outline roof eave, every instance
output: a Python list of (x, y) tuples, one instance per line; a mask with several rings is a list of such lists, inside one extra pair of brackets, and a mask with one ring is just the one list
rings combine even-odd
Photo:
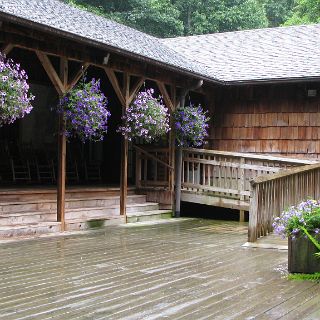
[(152, 59), (132, 52), (99, 42), (99, 41), (94, 40), (68, 32), (61, 30), (39, 23), (10, 14), (0, 11), (0, 19), (2, 19), (9, 22), (13, 22), (25, 26), (30, 26), (40, 31), (50, 32), (51, 34), (58, 35), (67, 39), (73, 40), (90, 45), (98, 48), (103, 49), (111, 53), (117, 53), (129, 58), (133, 58), (137, 60), (159, 66), (178, 73), (189, 76), (193, 78), (204, 80), (213, 83), (223, 85), (224, 81), (219, 80), (197, 73), (181, 68)]
[(318, 76), (314, 76), (316, 77), (295, 77), (277, 78), (261, 79), (245, 80), (225, 81), (224, 84), (228, 86), (237, 85), (249, 85), (268, 84), (289, 83), (316, 82), (320, 82), (320, 77)]

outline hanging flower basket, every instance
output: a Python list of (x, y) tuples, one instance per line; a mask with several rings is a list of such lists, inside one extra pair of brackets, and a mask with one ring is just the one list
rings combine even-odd
[(83, 143), (87, 141), (102, 141), (107, 131), (108, 118), (109, 118), (111, 114), (107, 108), (107, 99), (100, 89), (100, 80), (93, 79), (89, 82), (85, 82), (84, 78), (78, 85), (71, 90), (61, 99), (57, 109), (59, 113), (63, 113), (66, 121), (66, 129), (65, 133), (66, 137), (78, 137)]
[(0, 127), (6, 124), (12, 124), (15, 120), (23, 118), (25, 115), (30, 113), (32, 109), (31, 101), (34, 100), (34, 96), (29, 92), (29, 86), (27, 82), (28, 78), (27, 74), (24, 70), (20, 69), (20, 65), (15, 63), (11, 59), (7, 59), (1, 52), (0, 55)]
[(288, 270), (292, 273), (311, 273), (320, 272), (320, 201), (312, 200), (311, 199), (300, 203), (298, 206), (292, 206), (280, 214), (280, 217), (276, 217), (273, 224), (274, 232), (283, 238), (288, 237)]
[(198, 107), (191, 104), (189, 106), (181, 107), (176, 110), (173, 116), (174, 116), (176, 136), (177, 145), (181, 147), (198, 147), (203, 145), (205, 137), (208, 135), (207, 130), (209, 126), (207, 122), (211, 119), (207, 117), (207, 111), (204, 111), (200, 104)]
[(154, 98), (154, 89), (149, 89), (139, 93), (133, 102), (127, 110), (126, 114), (122, 118), (124, 125), (119, 127), (118, 131), (130, 141), (135, 138), (140, 138), (146, 142), (151, 142), (159, 138), (169, 132), (170, 129), (169, 124), (169, 119), (168, 110), (162, 102), (160, 98)]

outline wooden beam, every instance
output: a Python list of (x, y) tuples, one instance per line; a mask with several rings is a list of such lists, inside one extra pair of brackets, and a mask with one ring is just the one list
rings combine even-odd
[[(64, 115), (60, 114), (59, 120), (58, 151), (58, 174), (57, 197), (57, 221), (61, 223), (61, 231), (65, 231), (65, 195), (66, 173), (66, 137), (64, 133), (66, 124), (65, 122)], [(66, 57), (61, 57), (60, 62), (60, 78), (62, 82), (63, 89), (60, 95), (60, 98), (66, 90), (68, 79), (68, 61)]]
[(171, 193), (171, 207), (173, 212), (174, 212), (175, 206), (175, 195), (174, 191), (175, 179), (175, 157), (176, 149), (175, 151), (176, 145), (176, 136), (175, 125), (173, 116), (173, 112), (176, 108), (176, 90), (175, 86), (171, 86), (171, 100), (173, 104), (174, 109), (170, 111), (170, 127), (171, 129), (169, 133), (169, 163), (173, 168), (174, 169), (169, 171), (169, 190)]
[(171, 95), (169, 95), (164, 83), (159, 81), (156, 81), (158, 87), (163, 98), (165, 104), (172, 112), (175, 109), (174, 105), (175, 105), (170, 96)]
[(14, 47), (15, 46), (11, 43), (7, 43), (2, 46), (1, 51), (3, 54), (8, 55)]
[[(120, 214), (124, 216), (126, 221), (127, 221), (126, 213), (127, 199), (127, 186), (128, 180), (127, 182), (128, 164), (128, 141), (123, 135), (122, 140), (121, 164), (120, 187)], [(122, 106), (122, 115), (125, 115), (126, 111), (129, 106), (130, 84), (130, 77), (128, 74), (124, 74), (123, 93), (124, 102), (125, 102)]]
[[(119, 84), (119, 82), (114, 71), (109, 68), (104, 68), (109, 80), (111, 83), (120, 102), (123, 107), (126, 105), (126, 101), (124, 96), (123, 91)], [(124, 77), (126, 76), (124, 73)]]
[(36, 51), (36, 53), (39, 59), (47, 74), (54, 86), (60, 96), (64, 95), (66, 92), (66, 88), (63, 84), (47, 55), (40, 51)]
[(84, 62), (80, 70), (73, 76), (71, 81), (68, 83), (67, 87), (67, 91), (68, 91), (74, 87), (85, 73), (88, 68), (90, 65), (90, 63), (86, 62), (85, 64)]
[(129, 99), (129, 104), (131, 104), (131, 103), (137, 94), (141, 87), (144, 83), (146, 79), (143, 77), (142, 77), (137, 80), (137, 81), (130, 90)]
[(156, 81), (161, 81), (167, 84), (174, 84), (180, 87), (189, 87), (194, 80), (192, 76), (187, 76), (178, 71), (171, 70), (168, 68), (141, 61), (137, 58), (126, 56), (117, 52), (113, 52), (108, 49), (101, 47), (93, 46), (70, 39), (63, 38), (60, 36), (41, 31), (20, 26), (5, 22), (0, 29), (0, 42), (11, 43), (20, 48), (35, 51), (41, 51), (51, 55), (59, 56), (67, 56), (69, 60), (73, 60), (81, 62), (87, 62), (98, 67), (105, 68), (106, 66), (103, 62), (105, 57), (111, 54), (108, 63), (108, 68), (120, 72), (126, 72), (132, 75)]

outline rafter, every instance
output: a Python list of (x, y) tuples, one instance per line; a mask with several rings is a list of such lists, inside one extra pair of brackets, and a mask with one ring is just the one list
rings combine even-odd
[(142, 78), (139, 78), (130, 90), (129, 97), (129, 104), (131, 103), (137, 94), (141, 87), (144, 83), (146, 79), (144, 77), (140, 77)]
[(121, 87), (114, 71), (108, 68), (104, 68), (109, 80), (111, 83), (120, 102), (122, 106), (125, 106), (126, 104), (125, 96), (123, 94), (122, 89)]
[(50, 60), (47, 55), (40, 51), (36, 51), (36, 53), (38, 57), (48, 76), (53, 84), (59, 95), (62, 95), (66, 93), (66, 89), (63, 84), (59, 76), (53, 66)]
[(82, 76), (83, 76), (90, 65), (90, 63), (86, 63), (88, 62), (84, 63), (83, 62), (81, 69), (73, 76), (71, 82), (70, 80), (67, 86), (67, 91), (68, 91), (74, 87), (78, 82)]
[(152, 80), (156, 80), (161, 81), (167, 84), (172, 84), (181, 87), (188, 87), (193, 77), (182, 74), (178, 71), (171, 70), (136, 60), (130, 57), (125, 57), (116, 52), (107, 51), (91, 47), (89, 51), (86, 45), (54, 36), (33, 29), (32, 32), (26, 28), (20, 28), (16, 25), (5, 23), (0, 29), (0, 41), (6, 43), (11, 43), (16, 47), (34, 51), (39, 50), (48, 54), (58, 56), (67, 55), (68, 59), (80, 62), (85, 61), (91, 64), (103, 68), (107, 66), (103, 63), (105, 58), (110, 53), (107, 67), (118, 72), (127, 72), (131, 75), (142, 77)]
[(168, 108), (172, 111), (175, 110), (175, 104), (172, 100), (172, 99), (169, 94), (166, 88), (164, 83), (159, 81), (156, 81), (157, 85), (163, 98), (164, 102)]

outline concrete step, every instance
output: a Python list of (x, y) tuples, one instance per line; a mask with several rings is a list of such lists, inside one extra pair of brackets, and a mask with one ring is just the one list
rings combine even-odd
[[(23, 188), (0, 189), (0, 202), (22, 201), (35, 200), (56, 200), (57, 196), (56, 189), (53, 187), (28, 187), (21, 189)], [(115, 196), (119, 196), (120, 192), (119, 187), (87, 187), (67, 187), (66, 194), (66, 199), (91, 198), (95, 198)], [(128, 195), (135, 195), (135, 187), (128, 187)]]
[(61, 224), (58, 222), (41, 222), (43, 223), (29, 224), (18, 225), (6, 226), (0, 226), (0, 237), (3, 238), (15, 237), (24, 236), (36, 235), (40, 234), (51, 233), (59, 232), (61, 228)]
[[(30, 223), (16, 224), (9, 226), (0, 226), (0, 238), (23, 237), (34, 236), (53, 233), (61, 233), (61, 222), (39, 222), (37, 223)], [(79, 219), (67, 220), (65, 223), (65, 231), (76, 231), (94, 229), (102, 228), (106, 226), (124, 224), (126, 219), (122, 216), (112, 217), (105, 218), (105, 216), (96, 216), (95, 219)]]
[[(61, 230), (61, 223), (53, 221), (27, 222), (32, 220), (25, 220), (30, 218), (30, 213), (21, 213), (19, 214), (11, 214), (10, 216), (17, 218), (11, 222), (17, 222), (12, 225), (0, 225), (0, 238), (20, 237), (27, 236), (33, 236), (52, 233), (59, 233)], [(122, 216), (108, 216), (95, 214), (95, 216), (90, 216), (90, 218), (79, 218), (66, 220), (65, 227), (65, 231), (74, 231), (91, 229), (102, 228), (109, 225), (116, 225), (125, 223), (125, 218)], [(163, 219), (168, 219), (172, 217), (172, 211), (168, 210), (151, 210), (149, 211), (140, 211), (132, 212), (127, 214), (127, 222), (131, 223), (134, 222), (142, 222)], [(18, 223), (20, 220), (23, 223)]]
[[(67, 209), (65, 214), (66, 220), (79, 219), (94, 219), (97, 217), (104, 217), (106, 218), (111, 217), (115, 217), (120, 216), (120, 209), (118, 204), (113, 206), (103, 207), (95, 207), (81, 208)], [(159, 209), (159, 204), (157, 203), (145, 202), (147, 203), (138, 203), (130, 204), (127, 208), (127, 213), (142, 212), (144, 211), (157, 210)]]
[(155, 220), (164, 219), (168, 219), (172, 218), (172, 211), (170, 210), (150, 210), (152, 211), (147, 211), (128, 213), (127, 216), (127, 222), (129, 223), (138, 222), (142, 222)]
[(10, 213), (0, 214), (0, 226), (9, 226), (16, 225), (31, 224), (35, 224), (43, 222), (55, 222), (56, 220), (57, 215), (55, 212), (41, 211), (26, 211), (28, 212), (24, 212)]
[[(56, 200), (52, 200), (30, 199), (31, 200), (3, 202), (0, 202), (0, 213), (13, 213), (31, 211), (36, 211), (43, 210), (52, 211), (56, 210), (57, 205)], [(66, 209), (94, 207), (100, 207), (119, 206), (120, 202), (120, 196), (108, 196), (110, 197), (82, 198), (66, 199)], [(127, 198), (127, 204), (146, 203), (146, 195), (129, 195)]]
[[(19, 224), (25, 224), (45, 222), (52, 222), (56, 221), (56, 210), (39, 210), (37, 211), (32, 211), (10, 212), (0, 213), (0, 226), (7, 226)], [(65, 219), (68, 220), (81, 219), (84, 221), (90, 219), (95, 219), (100, 218), (109, 219), (121, 216), (120, 213), (119, 205), (112, 205), (107, 207), (92, 207), (74, 208), (70, 208), (66, 209), (65, 214)], [(135, 203), (127, 205), (127, 212), (128, 214), (137, 212), (141, 212), (155, 210), (159, 210), (159, 203), (154, 203), (146, 202), (144, 203)]]

